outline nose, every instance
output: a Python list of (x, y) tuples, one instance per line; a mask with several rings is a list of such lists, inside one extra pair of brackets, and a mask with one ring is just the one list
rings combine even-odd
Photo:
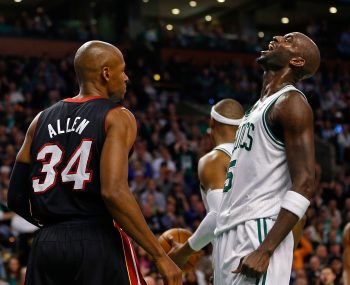
[(128, 76), (124, 73), (124, 81), (126, 82), (130, 81), (129, 80)]
[(282, 40), (280, 39), (284, 37), (280, 36), (274, 36), (273, 39), (274, 41), (279, 42)]

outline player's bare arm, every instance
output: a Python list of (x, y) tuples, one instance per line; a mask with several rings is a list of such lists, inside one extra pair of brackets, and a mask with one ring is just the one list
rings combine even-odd
[(181, 271), (168, 257), (149, 228), (134, 197), (129, 189), (127, 177), (128, 173), (128, 154), (134, 143), (136, 136), (136, 123), (132, 114), (124, 108), (118, 108), (110, 112), (106, 119), (106, 137), (101, 157), (101, 193), (108, 209), (119, 226), (152, 256), (160, 272), (165, 278), (169, 284), (182, 284), (181, 279)]
[[(315, 170), (314, 153), (313, 120), (313, 116), (311, 108), (301, 95), (296, 92), (289, 92), (277, 100), (269, 114), (270, 121), (274, 129), (280, 129), (283, 135), (288, 165), (292, 183), (292, 190), (309, 200), (312, 198), (314, 191), (314, 168)], [(266, 272), (269, 264), (269, 260), (277, 247), (293, 228), (300, 218), (289, 210), (282, 208), (274, 225), (258, 249), (243, 258), (240, 265), (235, 273), (240, 272), (251, 277), (259, 277), (262, 273)]]
[(225, 154), (223, 152), (214, 150), (201, 158), (198, 164), (198, 176), (202, 186), (207, 193), (208, 189), (214, 190), (222, 189), (226, 179), (227, 167), (231, 159)]
[(344, 248), (343, 257), (343, 262), (344, 266), (343, 277), (344, 285), (350, 285), (350, 223), (348, 223), (345, 227), (344, 231), (343, 232), (343, 244)]
[(300, 219), (294, 227), (292, 231), (293, 233), (294, 246), (294, 250), (296, 249), (301, 239), (303, 233), (303, 229), (305, 225), (307, 220), (306, 215), (304, 215), (303, 218)]
[[(221, 151), (214, 150), (201, 158), (198, 163), (198, 175), (202, 188), (206, 193), (210, 188), (212, 192), (213, 191), (222, 191), (226, 177), (227, 167), (229, 163), (229, 157)], [(170, 238), (168, 240), (171, 245), (172, 245), (173, 249), (169, 254), (172, 260), (181, 268), (184, 266), (190, 256), (196, 251), (190, 245), (188, 239), (183, 245), (177, 244)], [(207, 244), (214, 238), (214, 227), (212, 230), (212, 237)]]
[(8, 196), (8, 204), (9, 208), (25, 219), (29, 222), (37, 226), (39, 225), (37, 221), (32, 217), (30, 206), (30, 195), (31, 187), (29, 179), (29, 172), (31, 159), (30, 152), (32, 141), (35, 131), (37, 123), (40, 113), (39, 113), (32, 122), (29, 127), (26, 134), (24, 142), (16, 157), (16, 162), (12, 174), (10, 181)]

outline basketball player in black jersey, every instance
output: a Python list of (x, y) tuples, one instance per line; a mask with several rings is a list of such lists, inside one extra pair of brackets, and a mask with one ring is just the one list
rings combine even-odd
[(29, 128), (23, 145), (18, 154), (15, 166), (11, 177), (9, 193), (9, 207), (29, 221), (41, 227), (34, 240), (28, 266), (25, 285), (57, 285), (146, 284), (138, 269), (135, 253), (126, 233), (131, 237), (152, 256), (160, 272), (168, 284), (173, 285), (181, 284), (181, 272), (163, 251), (157, 240), (148, 227), (135, 200), (128, 187), (127, 175), (128, 169), (128, 154), (134, 143), (136, 135), (136, 122), (132, 114), (118, 103), (124, 96), (128, 78), (124, 72), (125, 64), (122, 54), (115, 46), (99, 41), (91, 41), (78, 48), (74, 62), (75, 69), (79, 83), (80, 92), (76, 97), (63, 100), (40, 113), (33, 121)]

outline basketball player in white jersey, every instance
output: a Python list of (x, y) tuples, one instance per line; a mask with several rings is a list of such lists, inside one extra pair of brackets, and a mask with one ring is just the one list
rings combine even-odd
[[(220, 206), (226, 176), (233, 149), (236, 132), (244, 114), (242, 106), (236, 101), (232, 99), (224, 99), (211, 108), (210, 133), (214, 148), (200, 159), (198, 163), (198, 175), (200, 182), (200, 190), (207, 214), (196, 230), (186, 243), (182, 244), (176, 243), (169, 237), (166, 238), (173, 248), (169, 255), (178, 266), (182, 268), (192, 254), (199, 251), (211, 242), (214, 243), (217, 213)], [(305, 223), (305, 219), (293, 227), (293, 232), (295, 248), (301, 237), (302, 233), (302, 229)]]
[(220, 205), (223, 192), (223, 187), (226, 177), (228, 167), (233, 149), (233, 144), (238, 126), (244, 113), (242, 106), (236, 101), (232, 99), (224, 99), (211, 108), (210, 133), (212, 141), (215, 147), (208, 153), (201, 158), (198, 163), (198, 174), (203, 202), (207, 211), (207, 215), (200, 224), (197, 229), (187, 242), (181, 245), (174, 242), (169, 237), (168, 240), (174, 248), (169, 255), (180, 268), (186, 263), (190, 255), (201, 249), (214, 240), (214, 232), (216, 224), (217, 213)]
[(214, 284), (219, 285), (277, 285), (289, 285), (293, 254), (293, 237), (291, 231), (308, 207), (314, 192), (314, 174), (315, 170), (314, 157), (313, 116), (312, 111), (304, 95), (294, 87), (297, 82), (313, 75), (319, 67), (320, 61), (319, 50), (313, 41), (303, 34), (295, 32), (273, 38), (267, 50), (262, 52), (257, 61), (264, 69), (263, 84), (260, 100), (245, 114), (237, 132), (235, 144), (224, 187), (222, 201), (217, 217), (217, 226), (215, 230), (216, 240)]

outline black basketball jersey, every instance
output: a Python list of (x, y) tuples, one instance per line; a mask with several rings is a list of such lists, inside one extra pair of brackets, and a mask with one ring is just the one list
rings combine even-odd
[(109, 111), (121, 105), (99, 96), (95, 96), (84, 99), (69, 98), (59, 102), (42, 112), (38, 120), (31, 148), (31, 181), (32, 185), (31, 204), (33, 217), (44, 223), (51, 223), (84, 217), (110, 216), (100, 195), (100, 159), (105, 137), (105, 119)]

